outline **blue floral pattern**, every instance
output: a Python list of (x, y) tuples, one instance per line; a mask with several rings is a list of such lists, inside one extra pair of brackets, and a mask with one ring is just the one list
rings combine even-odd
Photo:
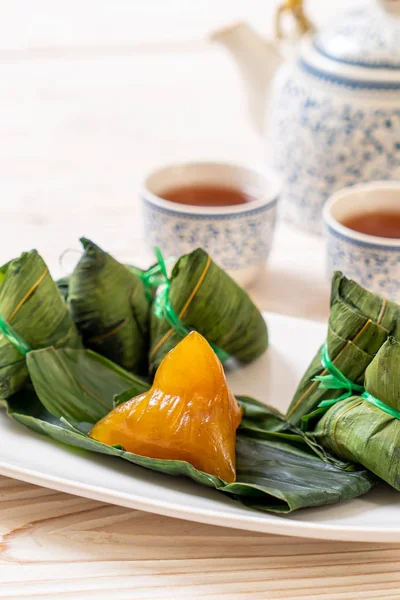
[(264, 207), (239, 213), (212, 216), (180, 213), (175, 211), (162, 208), (143, 200), (146, 235), (151, 246), (159, 246), (165, 256), (179, 256), (187, 253), (198, 247), (203, 247), (222, 268), (229, 270), (237, 270), (261, 264), (267, 257), (271, 248), (276, 217), (276, 201)]
[(363, 286), (378, 294), (382, 295), (400, 303), (400, 247), (392, 247), (378, 246), (366, 243), (361, 243), (341, 235), (328, 227), (328, 266), (330, 271), (340, 270), (348, 277), (355, 280)]
[(399, 92), (354, 90), (349, 91), (336, 84), (319, 80), (297, 66), (276, 92), (273, 112), (270, 119), (271, 159), (282, 176), (284, 187), (282, 193), (282, 209), (286, 218), (304, 228), (319, 233), (322, 228), (321, 210), (324, 203), (333, 192), (344, 187), (361, 182), (386, 179), (400, 179), (400, 111)]
[(349, 64), (373, 68), (388, 68), (395, 69), (400, 68), (400, 21), (390, 17), (381, 9), (370, 6), (366, 8), (359, 8), (348, 12), (331, 25), (324, 29), (316, 36), (315, 45), (318, 52), (337, 61)]

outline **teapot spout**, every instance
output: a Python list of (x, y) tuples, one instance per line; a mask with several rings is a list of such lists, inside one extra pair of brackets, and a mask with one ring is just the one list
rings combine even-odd
[(247, 91), (250, 112), (253, 123), (259, 132), (263, 132), (265, 111), (270, 85), (276, 71), (283, 61), (283, 58), (275, 44), (265, 40), (255, 31), (245, 23), (239, 23), (212, 33), (211, 40), (222, 43), (230, 52), (237, 64)]

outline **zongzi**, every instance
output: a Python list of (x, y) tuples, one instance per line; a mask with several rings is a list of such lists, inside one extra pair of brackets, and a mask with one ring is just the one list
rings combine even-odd
[[(52, 346), (57, 348), (66, 347), (77, 348), (81, 347), (81, 341), (78, 332), (56, 285), (49, 273), (47, 266), (37, 252), (33, 250), (6, 264), (0, 270), (0, 314), (2, 318), (25, 343), (29, 347), (35, 349)], [(0, 398), (6, 398), (23, 387), (28, 378), (24, 355), (10, 340), (3, 332), (0, 337)]]
[(194, 330), (200, 333), (212, 344), (223, 352), (244, 362), (249, 362), (261, 355), (266, 350), (268, 343), (268, 336), (266, 324), (261, 314), (248, 295), (232, 278), (213, 262), (207, 253), (200, 248), (180, 258), (173, 269), (169, 285), (169, 295), (165, 302), (163, 314), (158, 313), (159, 304), (156, 299), (151, 318), (150, 370), (153, 374), (166, 354), (183, 338), (170, 317), (171, 312), (176, 316), (176, 320), (189, 330)]
[(49, 349), (28, 352), (27, 366), (33, 385), (12, 396), (4, 403), (9, 416), (36, 432), (68, 445), (105, 455), (114, 456), (139, 466), (170, 475), (190, 477), (195, 482), (218, 490), (255, 509), (282, 514), (305, 507), (325, 505), (356, 497), (367, 492), (376, 483), (376, 477), (364, 468), (347, 471), (347, 465), (337, 457), (334, 462), (323, 460), (316, 443), (309, 443), (309, 437), (287, 422), (283, 416), (275, 410), (248, 397), (237, 397), (238, 402), (243, 412), (243, 418), (236, 434), (236, 482), (228, 483), (220, 478), (197, 469), (186, 461), (151, 458), (126, 451), (120, 445), (110, 446), (90, 438), (88, 433), (113, 407), (149, 390), (149, 385), (91, 350)]
[(103, 355), (128, 370), (142, 375), (147, 373), (149, 334), (149, 315), (150, 305), (143, 282), (139, 274), (131, 271), (89, 240), (83, 238), (84, 253), (69, 280), (68, 293), (68, 303), (73, 318), (82, 336), (85, 346)]
[(119, 445), (129, 452), (153, 458), (187, 461), (197, 469), (216, 476), (228, 482), (235, 481), (235, 451), (236, 431), (241, 421), (241, 410), (227, 385), (222, 365), (207, 341), (198, 332), (192, 332), (165, 357), (156, 374), (154, 382), (150, 390), (119, 405), (92, 428), (90, 437), (110, 446)]
[[(330, 361), (346, 378), (358, 386), (363, 385), (365, 371), (380, 348), (390, 335), (400, 340), (400, 307), (396, 304), (369, 292), (353, 281), (336, 272), (332, 282), (331, 307), (325, 348)], [(340, 397), (346, 389), (332, 389), (321, 384), (315, 377), (324, 377), (329, 372), (323, 364), (321, 349), (319, 349), (299, 385), (287, 413), (289, 420), (296, 425), (300, 425), (303, 418), (315, 411), (322, 400)]]
[(320, 443), (341, 458), (361, 464), (400, 491), (400, 388), (399, 381), (400, 343), (390, 337), (382, 347), (365, 372), (365, 393), (339, 401), (330, 408), (317, 424), (313, 437)]
[[(118, 457), (130, 463), (169, 475), (190, 477), (195, 482), (218, 490), (254, 509), (283, 514), (302, 508), (321, 506), (351, 499), (366, 493), (375, 485), (377, 479), (365, 469), (347, 471), (337, 458), (337, 467), (320, 459), (307, 444), (302, 445), (298, 436), (287, 431), (287, 426), (274, 410), (249, 398), (240, 398), (240, 404), (244, 411), (246, 423), (244, 430), (238, 429), (236, 445), (236, 463), (237, 475), (235, 483), (227, 483), (219, 478), (197, 470), (186, 461), (152, 459), (125, 451), (119, 446), (109, 446), (87, 437), (88, 425), (95, 413), (109, 403), (108, 369), (96, 371), (99, 381), (97, 395), (89, 395), (81, 388), (71, 372), (57, 371), (58, 383), (62, 383), (63, 399), (58, 395), (51, 396), (52, 410), (58, 404), (57, 412), (61, 414), (65, 397), (75, 402), (76, 406), (87, 412), (83, 423), (76, 423), (67, 418), (58, 419), (48, 412), (42, 404), (47, 395), (43, 387), (34, 385), (39, 391), (38, 397), (29, 386), (6, 401), (8, 415), (31, 430), (68, 445), (105, 455)], [(41, 352), (32, 352), (29, 356), (36, 355), (39, 362), (48, 350)], [(45, 372), (41, 370), (38, 377), (45, 377)], [(283, 427), (284, 432), (275, 431)]]

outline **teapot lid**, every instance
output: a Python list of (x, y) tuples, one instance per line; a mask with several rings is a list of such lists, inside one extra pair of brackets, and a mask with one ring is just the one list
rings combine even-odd
[(315, 35), (313, 45), (317, 53), (331, 60), (348, 65), (377, 69), (400, 69), (400, 21), (397, 17), (400, 13), (400, 0), (380, 0), (380, 5), (370, 5), (366, 7), (350, 10)]

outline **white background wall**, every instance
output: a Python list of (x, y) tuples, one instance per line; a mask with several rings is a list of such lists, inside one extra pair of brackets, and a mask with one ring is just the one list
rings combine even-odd
[[(22, 50), (47, 47), (57, 48), (76, 46), (121, 46), (128, 45), (133, 46), (144, 42), (156, 45), (162, 42), (174, 42), (188, 40), (201, 40), (213, 28), (237, 19), (247, 19), (263, 33), (270, 33), (274, 10), (279, 3), (277, 0), (90, 0), (5, 0), (0, 5), (0, 49), (5, 50), (15, 49)], [(317, 24), (325, 22), (345, 8), (363, 3), (361, 0), (306, 0), (307, 10)]]

